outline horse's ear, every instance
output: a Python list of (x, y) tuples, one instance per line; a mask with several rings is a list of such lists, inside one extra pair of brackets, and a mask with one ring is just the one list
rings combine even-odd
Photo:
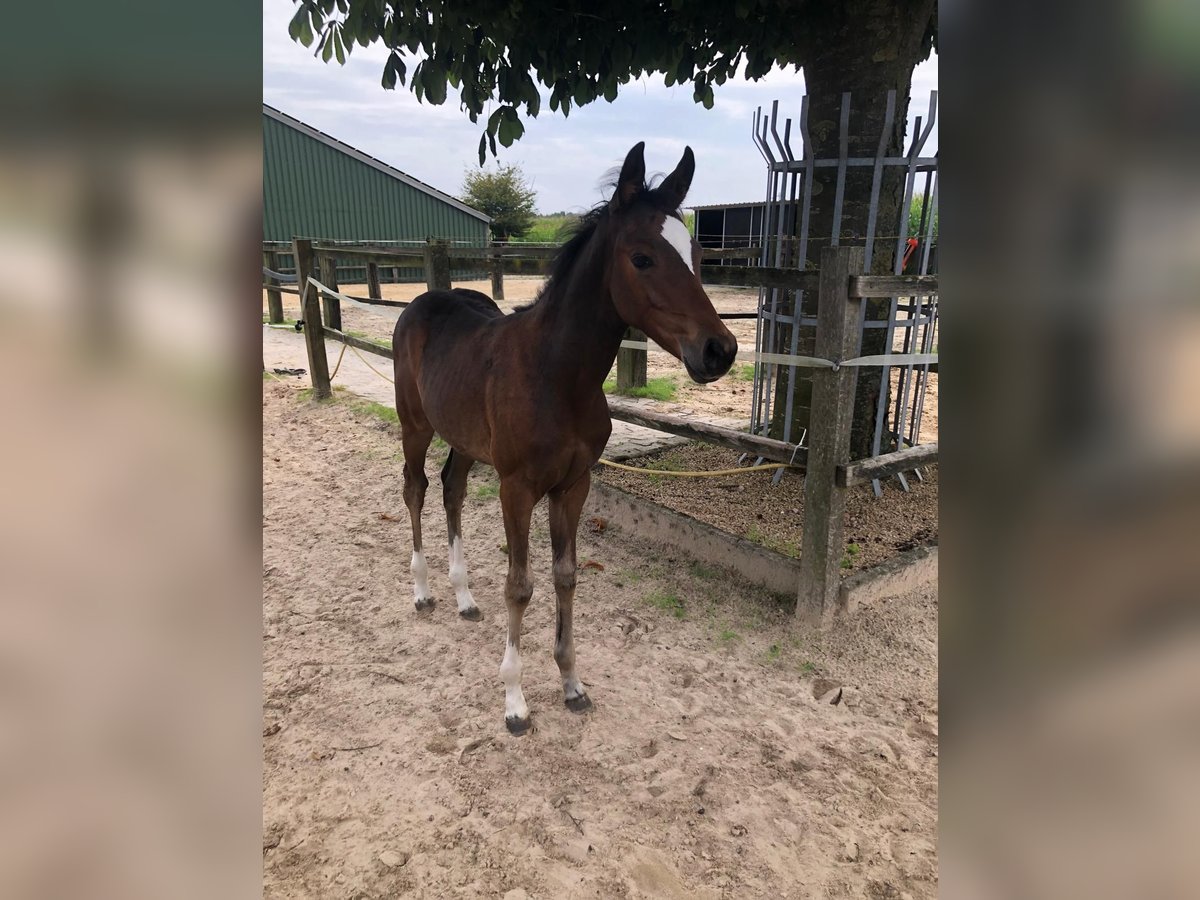
[(689, 189), (695, 170), (694, 154), (690, 147), (685, 147), (683, 157), (674, 171), (656, 188), (656, 193), (666, 201), (670, 209), (677, 209), (681, 207)]
[(628, 153), (622, 167), (612, 201), (613, 207), (620, 207), (628, 204), (643, 189), (645, 181), (644, 142), (639, 142)]

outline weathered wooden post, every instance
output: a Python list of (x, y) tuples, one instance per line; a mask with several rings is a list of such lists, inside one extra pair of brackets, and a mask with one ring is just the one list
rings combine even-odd
[(301, 304), (301, 317), (303, 321), (309, 367), (315, 398), (319, 400), (331, 398), (332, 394), (323, 330), (320, 303), (317, 289), (309, 284), (308, 279), (314, 268), (314, 255), (311, 240), (295, 239), (293, 245)]
[(451, 282), (447, 242), (429, 238), (424, 249), (425, 270), (428, 290), (450, 290), (452, 286)]
[(503, 265), (503, 261), (498, 248), (492, 245), (492, 251), (490, 271), (491, 277), (491, 287), (493, 300), (498, 304), (504, 301)]
[[(820, 368), (812, 370), (813, 389), (804, 487), (805, 501), (800, 562), (800, 579), (796, 617), (811, 622), (823, 620), (838, 609), (841, 561), (844, 550), (843, 521), (847, 488), (836, 485), (835, 476), (837, 466), (848, 462), (857, 368)], [(859, 247), (832, 247), (822, 250), (819, 283), (815, 356), (840, 362), (855, 355), (862, 323), (862, 302), (849, 296), (849, 278), (862, 272), (865, 251)]]
[(378, 263), (373, 262), (367, 262), (367, 277), (368, 297), (375, 299), (380, 299), (382, 298)]
[[(273, 324), (282, 324), (284, 319), (282, 300), (282, 294), (277, 288), (277, 283), (274, 278), (264, 274), (267, 284), (276, 286), (275, 288), (267, 287), (268, 316), (269, 322)], [(279, 271), (278, 254), (274, 251), (263, 251), (263, 263), (264, 267), (273, 271)]]
[[(318, 259), (320, 272), (319, 279), (331, 291), (339, 291), (336, 266), (336, 259), (330, 254), (322, 253)], [(327, 327), (340, 331), (342, 327), (340, 304), (339, 298), (322, 295), (324, 311), (324, 322)]]
[[(624, 392), (636, 387), (645, 387), (647, 383), (647, 351), (643, 349), (632, 349), (623, 347), (618, 351), (617, 362), (617, 392)], [(630, 327), (625, 334), (623, 340), (634, 341), (646, 341), (647, 337), (642, 331)]]

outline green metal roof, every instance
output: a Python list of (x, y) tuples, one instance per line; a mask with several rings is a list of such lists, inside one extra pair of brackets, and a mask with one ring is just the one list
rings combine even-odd
[(263, 155), (264, 240), (288, 241), (297, 236), (334, 240), (423, 240), (429, 237), (486, 243), (490, 219), (485, 214), (395, 168), (265, 104), (263, 108)]

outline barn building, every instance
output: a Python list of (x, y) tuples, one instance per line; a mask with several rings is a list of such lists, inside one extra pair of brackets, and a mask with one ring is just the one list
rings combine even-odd
[[(761, 246), (763, 229), (763, 218), (766, 208), (766, 202), (739, 203), (693, 206), (695, 236), (700, 246), (710, 249), (722, 249)], [(750, 265), (758, 262), (758, 253), (749, 258), (722, 259), (719, 264), (738, 265)]]
[(477, 246), (485, 246), (489, 238), (489, 217), (453, 197), (270, 106), (263, 104), (263, 238), (269, 242), (289, 242), (295, 237), (351, 241), (423, 242), (430, 237)]

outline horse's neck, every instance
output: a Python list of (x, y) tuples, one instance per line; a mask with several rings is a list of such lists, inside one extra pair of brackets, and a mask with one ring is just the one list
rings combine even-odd
[(544, 334), (552, 357), (564, 370), (576, 372), (582, 382), (599, 387), (607, 376), (616, 357), (622, 337), (627, 327), (617, 313), (610, 294), (609, 282), (605, 272), (605, 259), (601, 246), (586, 249), (561, 285), (555, 285), (543, 312)]

